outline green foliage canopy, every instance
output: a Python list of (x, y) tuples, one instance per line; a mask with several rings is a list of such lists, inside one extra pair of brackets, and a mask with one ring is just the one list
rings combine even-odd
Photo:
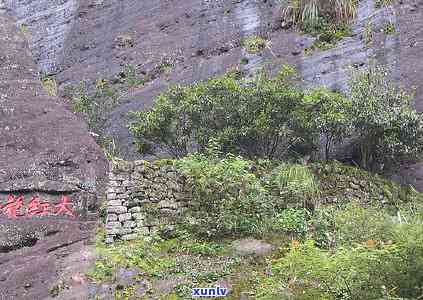
[(297, 147), (304, 148), (313, 148), (315, 140), (312, 128), (302, 122), (303, 116), (299, 115), (300, 108), (303, 104), (303, 93), (287, 81), (287, 77), (293, 74), (292, 68), (285, 67), (278, 76), (271, 78), (264, 72), (260, 72), (254, 79), (249, 81), (236, 78), (233, 74), (226, 75), (185, 87), (177, 86), (159, 96), (152, 110), (145, 112), (136, 112), (132, 114), (134, 120), (130, 125), (130, 129), (137, 139), (143, 151), (151, 149), (151, 145), (155, 144), (165, 149), (175, 157), (182, 157), (191, 152), (203, 152), (211, 139), (216, 140), (221, 144), (224, 151), (240, 154), (250, 158), (262, 157), (267, 158), (284, 157), (290, 151)]
[(141, 152), (152, 150), (154, 146), (164, 149), (173, 156), (179, 158), (193, 152), (203, 153), (211, 140), (215, 141), (221, 146), (223, 153), (231, 153), (253, 159), (291, 159), (306, 155), (313, 156), (322, 142), (326, 160), (331, 159), (334, 146), (349, 143), (356, 149), (353, 158), (364, 169), (375, 171), (386, 169), (399, 162), (418, 158), (423, 148), (423, 118), (411, 105), (411, 96), (391, 83), (388, 73), (382, 68), (373, 66), (367, 71), (354, 74), (350, 87), (350, 96), (345, 96), (321, 87), (304, 94), (290, 79), (295, 73), (291, 67), (284, 67), (278, 75), (272, 78), (264, 71), (260, 72), (251, 80), (239, 78), (231, 74), (215, 78), (189, 86), (176, 86), (160, 96), (151, 111), (132, 113), (133, 119), (130, 128), (140, 146)]
[(421, 115), (414, 110), (411, 104), (412, 97), (403, 90), (395, 86), (390, 82), (388, 74), (385, 69), (376, 66), (371, 68), (365, 72), (355, 74), (351, 84), (351, 99), (352, 103), (350, 115), (360, 155), (360, 166), (366, 169), (374, 170), (376, 166), (386, 164), (393, 164), (397, 162), (401, 159), (409, 159), (416, 158), (421, 152), (423, 148), (423, 120)]

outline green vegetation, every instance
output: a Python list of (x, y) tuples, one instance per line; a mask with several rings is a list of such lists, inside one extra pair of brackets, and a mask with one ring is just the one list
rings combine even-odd
[(220, 237), (230, 235), (251, 235), (263, 233), (270, 224), (268, 224), (275, 215), (278, 204), (270, 201), (263, 186), (255, 174), (250, 171), (251, 162), (235, 157), (230, 156), (223, 158), (214, 157), (210, 158), (204, 155), (199, 154), (186, 157), (176, 162), (188, 179), (192, 186), (195, 207), (192, 210), (185, 225), (187, 229), (203, 237)]
[(376, 0), (375, 3), (376, 8), (379, 8), (384, 7), (390, 5), (394, 3), (394, 0)]
[(394, 23), (390, 22), (386, 23), (388, 24), (385, 24), (384, 28), (382, 30), (385, 34), (389, 35), (390, 34), (394, 34), (396, 31), (396, 27)]
[(358, 0), (290, 0), (288, 4), (283, 11), (284, 19), (296, 25), (299, 25), (303, 30), (312, 31), (322, 26), (326, 23), (345, 23), (355, 17), (356, 15)]
[(325, 159), (329, 161), (331, 151), (334, 145), (339, 144), (349, 136), (353, 130), (352, 125), (352, 115), (350, 114), (353, 104), (351, 100), (339, 94), (322, 88), (313, 91), (309, 94), (305, 96), (305, 103), (313, 108), (310, 113), (311, 115), (312, 125), (319, 133), (319, 135), (324, 137), (324, 149)]
[(423, 250), (421, 236), (423, 228), (421, 216), (411, 213), (407, 222), (396, 219), (384, 211), (373, 209), (365, 209), (356, 204), (335, 212), (333, 230), (328, 230), (328, 234), (334, 237), (336, 246), (331, 246), (328, 250), (317, 247), (313, 239), (303, 243), (294, 243), (290, 246), (280, 250), (282, 257), (272, 261), (272, 269), (274, 276), (261, 279), (258, 288), (257, 299), (271, 299), (289, 297), (295, 299), (415, 299), (421, 296), (423, 292), (422, 278)]
[[(254, 299), (362, 299), (417, 299), (423, 292), (423, 195), (408, 187), (403, 187), (362, 170), (336, 163), (301, 165), (267, 161), (254, 162), (231, 156), (227, 157), (212, 143), (206, 154), (193, 155), (173, 162), (184, 171), (193, 188), (193, 210), (187, 214), (187, 219), (176, 231), (172, 238), (166, 240), (157, 236), (106, 246), (102, 242), (104, 233), (100, 231), (97, 240), (98, 260), (89, 277), (96, 282), (115, 282), (119, 268), (138, 268), (140, 281), (149, 283), (144, 286), (148, 297), (158, 297), (162, 299), (188, 299), (192, 287), (214, 286), (223, 281), (230, 282), (232, 290), (227, 299), (240, 299), (242, 293)], [(254, 236), (278, 246), (270, 255), (264, 257), (240, 256), (233, 251), (232, 241), (243, 235)], [(311, 208), (302, 207), (302, 200), (293, 208), (284, 204), (297, 202), (298, 195), (282, 191), (302, 185), (304, 195), (313, 195), (316, 205)], [(116, 299), (135, 299), (134, 295), (139, 283), (135, 282), (118, 288), (115, 292)], [(155, 283), (163, 280), (175, 283), (171, 292), (163, 292)], [(196, 204), (201, 207), (201, 211), (195, 211)]]
[[(303, 208), (313, 211), (328, 201), (333, 202), (338, 207), (342, 207), (352, 200), (382, 207), (390, 212), (396, 211), (404, 203), (422, 202), (423, 197), (410, 187), (402, 187), (378, 176), (375, 177), (364, 171), (333, 162), (332, 163), (304, 165), (270, 162), (255, 162), (232, 156), (212, 156), (204, 154), (194, 154), (174, 162), (186, 177), (191, 188), (193, 197), (192, 202), (193, 207), (188, 213), (184, 228), (193, 234), (203, 238), (214, 238), (248, 236), (261, 236), (269, 234), (286, 233), (288, 226), (281, 219), (294, 219), (303, 216)], [(369, 210), (372, 218), (376, 218), (378, 212)], [(341, 216), (346, 221), (348, 216)]]
[(102, 149), (107, 159), (107, 160), (111, 162), (115, 160), (115, 159), (118, 155), (118, 148), (116, 144), (115, 140), (109, 137), (103, 137), (101, 145), (102, 147)]
[(51, 77), (43, 77), (41, 81), (44, 89), (47, 93), (49, 96), (56, 97), (58, 93), (58, 91), (57, 84), (55, 79)]
[(175, 157), (184, 157), (190, 152), (204, 152), (210, 140), (217, 140), (222, 147), (222, 151), (241, 154), (249, 158), (262, 157), (267, 158), (282, 157), (294, 152), (313, 147), (313, 142), (309, 139), (314, 137), (303, 121), (304, 116), (300, 113), (302, 105), (303, 93), (287, 81), (290, 76), (294, 75), (293, 68), (286, 67), (274, 78), (270, 78), (264, 71), (249, 82), (239, 78), (234, 74), (214, 78), (206, 82), (200, 82), (191, 86), (175, 86), (165, 93), (158, 97), (152, 110), (147, 112), (136, 112), (132, 114), (133, 120), (129, 128), (136, 138), (143, 152), (149, 152), (154, 144), (158, 145)]
[[(174, 66), (174, 62), (170, 59), (166, 57), (164, 57), (159, 64), (155, 67), (153, 72), (157, 74), (162, 74), (169, 75), (171, 72)], [(152, 75), (153, 77), (155, 76), (153, 75)]]
[(277, 216), (276, 221), (274, 226), (290, 236), (291, 239), (304, 239), (307, 235), (307, 217), (308, 211), (304, 209), (299, 209), (289, 208), (284, 210)]
[[(89, 278), (98, 283), (116, 281), (115, 276), (119, 268), (137, 268), (140, 272), (137, 278), (143, 281), (148, 280), (153, 283), (163, 279), (175, 282), (175, 289), (171, 294), (166, 296), (162, 291), (153, 289), (151, 286), (147, 287), (147, 296), (158, 296), (162, 299), (187, 299), (191, 294), (191, 287), (206, 286), (232, 273), (239, 265), (240, 259), (230, 253), (230, 245), (226, 243), (218, 243), (196, 239), (183, 231), (178, 231), (177, 237), (167, 240), (154, 236), (148, 239), (140, 239), (135, 241), (116, 244), (112, 246), (107, 246), (102, 243), (103, 232), (98, 232), (97, 251), (98, 259), (94, 267), (88, 274)], [(139, 285), (135, 283), (127, 286), (121, 286), (115, 292), (116, 299), (134, 299), (134, 292)]]
[[(173, 164), (184, 175), (187, 187), (191, 194), (190, 209), (185, 211), (183, 222), (177, 226), (169, 237), (155, 235), (130, 242), (122, 242), (106, 247), (100, 232), (97, 247), (100, 255), (89, 277), (96, 282), (117, 282), (116, 275), (120, 268), (138, 268), (143, 279), (149, 283), (144, 286), (148, 297), (167, 299), (188, 299), (193, 287), (214, 286), (228, 282), (232, 289), (227, 299), (240, 299), (246, 295), (252, 299), (417, 299), (423, 296), (423, 195), (409, 186), (402, 186), (369, 171), (383, 173), (402, 161), (418, 159), (423, 147), (423, 118), (412, 108), (410, 95), (390, 82), (388, 71), (373, 65), (367, 71), (354, 73), (348, 96), (321, 88), (304, 92), (297, 86), (298, 78), (291, 67), (286, 66), (273, 78), (264, 69), (251, 79), (242, 78), (235, 72), (189, 86), (176, 86), (159, 96), (151, 111), (133, 113), (130, 128), (143, 152), (153, 150), (157, 146), (175, 157), (157, 164)], [(275, 246), (270, 254), (261, 257), (242, 255), (236, 250), (240, 238), (257, 238)], [(345, 165), (331, 160), (338, 145), (346, 145), (351, 147), (351, 162), (360, 168)], [(138, 282), (119, 287), (114, 294), (117, 299), (134, 299)], [(342, 15), (325, 16), (334, 20), (344, 20), (353, 16), (351, 11)], [(163, 291), (157, 282), (172, 283), (171, 291)], [(331, 43), (331, 38), (321, 34), (320, 40)], [(319, 161), (317, 150), (322, 150), (324, 156)], [(134, 77), (132, 70), (126, 78)]]
[[(284, 5), (282, 13), (282, 18), (284, 23), (296, 26), (303, 31), (316, 37), (315, 41), (311, 47), (305, 49), (305, 53), (309, 54), (316, 49), (327, 50), (335, 47), (336, 43), (346, 37), (351, 35), (351, 29), (349, 25), (350, 21), (356, 17), (359, 0), (288, 0)], [(367, 25), (364, 34), (367, 45), (371, 42), (373, 35), (372, 27)], [(387, 34), (393, 34), (396, 30), (394, 24), (388, 23), (381, 31)], [(384, 7), (392, 4), (394, 0), (378, 0), (375, 2), (376, 8)]]
[(282, 13), (282, 17), (285, 23), (294, 25), (298, 27), (303, 31), (316, 37), (314, 44), (310, 47), (306, 49), (306, 55), (316, 49), (327, 50), (335, 47), (336, 43), (346, 37), (351, 35), (351, 29), (348, 22), (355, 17), (358, 4), (358, 0), (332, 0), (328, 1), (324, 0), (289, 0), (287, 5), (285, 5)]
[(370, 21), (366, 23), (366, 25), (364, 33), (364, 39), (366, 43), (366, 45), (370, 45), (371, 44), (373, 40), (374, 32), (373, 23)]
[(243, 41), (243, 45), (247, 52), (252, 54), (256, 54), (260, 52), (266, 48), (267, 47), (269, 47), (269, 41), (261, 37), (257, 36), (250, 36)]
[(285, 198), (287, 200), (286, 204), (289, 206), (298, 206), (305, 207), (314, 205), (314, 201), (319, 198), (320, 192), (320, 188), (319, 183), (315, 176), (307, 166), (296, 164), (282, 164), (274, 169), (270, 178), (271, 189), (276, 192), (278, 196)]
[(356, 145), (355, 163), (368, 170), (384, 170), (405, 159), (415, 159), (423, 148), (423, 118), (412, 108), (410, 95), (390, 82), (388, 73), (381, 67), (371, 67), (368, 71), (354, 74), (350, 87), (351, 93), (349, 97), (321, 88), (305, 93), (298, 89), (290, 78), (296, 78), (293, 69), (285, 66), (278, 76), (271, 78), (265, 71), (261, 72), (252, 80), (242, 79), (230, 74), (190, 86), (176, 86), (160, 96), (150, 112), (134, 112), (130, 129), (135, 136), (142, 152), (147, 152), (157, 145), (166, 150), (175, 157), (183, 157), (192, 152), (204, 153), (210, 140), (217, 141), (223, 152), (241, 155), (250, 159), (294, 159), (304, 156), (312, 156), (319, 147), (319, 137), (324, 137), (324, 151), (326, 160), (330, 160), (332, 150), (335, 145), (345, 143), (348, 139)]
[[(111, 112), (121, 101), (126, 95), (128, 89), (138, 87), (143, 85), (151, 79), (148, 75), (140, 77), (136, 66), (129, 64), (123, 67), (122, 71), (118, 73), (115, 77), (109, 80), (103, 79), (98, 79), (92, 87), (88, 82), (81, 81), (78, 85), (65, 87), (65, 96), (71, 99), (74, 111), (82, 114), (85, 118), (91, 131), (98, 136), (97, 140), (105, 149), (107, 156), (110, 157), (117, 152), (117, 148), (113, 141), (109, 137), (105, 136), (103, 130)], [(57, 92), (57, 87), (50, 82), (44, 83), (46, 89), (50, 90), (54, 87)]]
[(82, 113), (86, 118), (89, 128), (97, 134), (101, 135), (105, 124), (111, 111), (119, 102), (120, 96), (114, 87), (106, 80), (97, 80), (95, 86), (95, 90), (93, 94), (88, 93), (87, 85), (82, 81), (78, 86), (73, 88), (72, 91), (73, 108), (75, 112)]
[(317, 37), (309, 51), (314, 50), (317, 48), (323, 50), (327, 50), (335, 47), (337, 43), (346, 37), (351, 36), (351, 28), (346, 24), (338, 24), (334, 25), (328, 25), (321, 28), (318, 32), (311, 33)]
[(27, 24), (23, 23), (22, 25), (21, 23), (20, 30), (21, 32), (28, 41), (31, 37), (31, 33), (30, 32)]
[(122, 82), (130, 87), (140, 86), (141, 85), (145, 84), (145, 79), (139, 79), (137, 74), (137, 70), (135, 66), (130, 64), (126, 65), (122, 72), (119, 74)]
[(355, 74), (351, 86), (351, 97), (352, 105), (351, 109), (352, 123), (355, 133), (360, 135), (355, 144), (359, 147), (360, 166), (366, 169), (373, 170), (384, 165), (392, 165), (396, 163), (404, 157), (412, 158), (418, 156), (422, 149), (423, 144), (422, 133), (423, 125), (421, 115), (414, 110), (411, 104), (412, 97), (403, 90), (393, 85), (390, 81), (386, 70), (380, 67), (373, 67), (368, 72)]
[(243, 65), (247, 65), (249, 62), (248, 58), (243, 57), (242, 59), (241, 57), (240, 64)]

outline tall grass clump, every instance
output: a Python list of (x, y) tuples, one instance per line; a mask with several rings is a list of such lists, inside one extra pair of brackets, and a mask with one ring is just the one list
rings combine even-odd
[(304, 30), (312, 30), (320, 27), (327, 23), (337, 23), (335, 24), (346, 23), (356, 17), (358, 2), (358, 0), (290, 0), (283, 10), (283, 16), (284, 20), (300, 27)]
[(291, 164), (293, 165), (284, 164), (275, 169), (271, 179), (272, 189), (278, 191), (279, 195), (288, 200), (290, 200), (288, 204), (293, 204), (296, 206), (301, 205), (306, 207), (309, 206), (314, 206), (320, 194), (320, 187), (318, 181), (315, 176), (307, 166), (298, 164)]

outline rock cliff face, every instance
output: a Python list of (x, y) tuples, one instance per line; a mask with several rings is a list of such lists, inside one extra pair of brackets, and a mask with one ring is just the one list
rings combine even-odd
[[(415, 107), (423, 112), (423, 65), (420, 60), (423, 50), (423, 0), (398, 1), (393, 7), (376, 9), (375, 0), (361, 0), (358, 19), (352, 24), (353, 35), (340, 42), (335, 49), (307, 54), (305, 50), (313, 44), (313, 38), (299, 34), (293, 30), (281, 28), (279, 0), (63, 0), (0, 0), (0, 200), (2, 204), (9, 194), (24, 194), (26, 202), (35, 194), (55, 204), (63, 194), (71, 197), (83, 217), (97, 206), (96, 195), (107, 172), (107, 164), (102, 152), (91, 137), (85, 123), (71, 112), (63, 97), (48, 97), (41, 84), (39, 75), (53, 75), (58, 84), (60, 95), (64, 95), (65, 87), (84, 81), (91, 83), (100, 78), (113, 78), (127, 65), (135, 66), (139, 77), (148, 79), (144, 86), (129, 89), (119, 105), (111, 112), (106, 132), (115, 140), (123, 159), (141, 158), (136, 152), (131, 135), (126, 128), (128, 111), (149, 108), (158, 94), (174, 83), (190, 83), (223, 73), (232, 68), (238, 68), (250, 74), (268, 61), (276, 69), (283, 64), (294, 64), (303, 76), (305, 86), (326, 85), (334, 89), (347, 90), (350, 69), (365, 68), (373, 60), (386, 65), (392, 69), (397, 82), (415, 90)], [(65, 220), (56, 222), (21, 220), (18, 227), (15, 220), (7, 220), (0, 214), (0, 298), (45, 299), (51, 287), (45, 282), (54, 282), (67, 254), (85, 249), (83, 244), (89, 237), (91, 224)], [(423, 164), (403, 166), (396, 175), (397, 179), (423, 189)], [(255, 35), (263, 36), (268, 42), (268, 47), (260, 54), (247, 53), (241, 44), (244, 38)], [(395, 32), (386, 35), (382, 30), (387, 23), (395, 26)], [(363, 33), (370, 25), (373, 32), (371, 42), (367, 41)], [(19, 268), (26, 272), (13, 272)]]
[[(43, 89), (38, 76), (38, 70), (27, 47), (27, 43), (22, 34), (18, 33), (13, 20), (1, 13), (0, 20), (1, 58), (0, 90), (1, 96), (0, 113), (0, 199), (4, 202), (3, 195), (10, 193), (36, 193), (47, 194), (87, 192), (87, 195), (93, 193), (100, 179), (104, 177), (107, 168), (107, 164), (101, 151), (89, 134), (86, 125), (75, 117), (58, 98), (48, 96)], [(86, 208), (86, 203), (79, 202), (81, 209)], [(80, 201), (89, 201), (89, 197)]]
[[(100, 187), (107, 170), (107, 163), (102, 152), (90, 135), (85, 124), (72, 113), (59, 98), (48, 96), (42, 87), (37, 66), (33, 60), (23, 33), (17, 31), (16, 22), (0, 9), (0, 251), (0, 299), (46, 299), (59, 278), (57, 273), (62, 273), (63, 265), (70, 253), (78, 253), (83, 250), (93, 231), (94, 223), (79, 221), (70, 217), (30, 217), (32, 213), (39, 214), (41, 207), (37, 205), (30, 209), (29, 202), (35, 197), (47, 205), (46, 214), (58, 214), (54, 207), (64, 195), (72, 200), (73, 206), (67, 207), (83, 218), (97, 211), (98, 199), (96, 192), (101, 191)], [(5, 205), (9, 195), (13, 195), (16, 201)], [(74, 262), (81, 269), (88, 259), (83, 262)], [(21, 204), (17, 201), (18, 196), (23, 196)]]
[(45, 73), (52, 73), (57, 72), (64, 58), (63, 54), (65, 41), (73, 25), (76, 18), (76, 11), (78, 7), (77, 1), (71, 0), (50, 1), (48, 0), (32, 1), (18, 0), (4, 0), (4, 4), (17, 20), (17, 25), (26, 33), (27, 37), (30, 41), (30, 47), (38, 65), (39, 70)]
[[(249, 0), (227, 1), (189, 0), (185, 1), (167, 0), (94, 0), (86, 1), (72, 0), (52, 1), (3, 0), (6, 11), (17, 19), (17, 24), (25, 31), (40, 71), (49, 74), (55, 74), (62, 90), (68, 84), (75, 84), (82, 80), (91, 82), (99, 78), (111, 78), (120, 72), (124, 66), (130, 64), (137, 67), (139, 76), (152, 75), (149, 82), (142, 87), (129, 90), (121, 105), (111, 113), (107, 131), (115, 140), (124, 159), (140, 158), (136, 151), (127, 128), (127, 111), (149, 108), (155, 96), (173, 83), (187, 83), (204, 79), (237, 66), (248, 72), (258, 68), (263, 63), (270, 61), (275, 67), (286, 63), (296, 65), (305, 80), (306, 86), (323, 85), (342, 90), (347, 89), (350, 70), (364, 68), (373, 60), (384, 64), (391, 68), (397, 81), (409, 87), (416, 87), (416, 109), (423, 110), (423, 66), (419, 63), (419, 56), (423, 47), (422, 38), (423, 2), (416, 0), (400, 1), (392, 7), (377, 9), (374, 0), (361, 0), (357, 19), (353, 25), (353, 35), (340, 42), (336, 48), (325, 51), (316, 50), (310, 55), (303, 51), (313, 43), (312, 38), (281, 28), (279, 0)], [(270, 47), (259, 54), (249, 54), (242, 48), (242, 39), (252, 35), (259, 35), (268, 39)], [(396, 31), (392, 34), (382, 33), (385, 24), (393, 24)], [(364, 33), (369, 27), (373, 30), (372, 42), (367, 43)], [(166, 72), (159, 72), (163, 66), (167, 67)]]

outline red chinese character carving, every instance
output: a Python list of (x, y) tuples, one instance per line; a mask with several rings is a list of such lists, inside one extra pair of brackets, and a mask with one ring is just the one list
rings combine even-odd
[(44, 202), (40, 204), (40, 210), (41, 208), (40, 215), (41, 216), (46, 216), (51, 214), (52, 212), (50, 205), (48, 202)]
[(40, 202), (38, 196), (33, 196), (29, 203), (28, 204), (27, 212), (27, 216), (32, 217), (41, 213), (41, 209)]
[(47, 216), (53, 213), (49, 203), (47, 202), (40, 202), (38, 196), (34, 196), (36, 197), (32, 197), (31, 201), (28, 203), (27, 216), (31, 217), (36, 216)]
[(8, 217), (11, 218), (16, 218), (23, 215), (21, 212), (21, 210), (24, 205), (24, 200), (23, 196), (18, 196), (20, 197), (16, 198), (12, 195), (9, 195), (7, 199), (7, 203), (2, 208), (3, 213)]
[(57, 210), (56, 213), (56, 215), (63, 214), (68, 215), (72, 217), (76, 217), (75, 216), (73, 213), (72, 208), (69, 207), (73, 205), (71, 201), (68, 196), (63, 196), (60, 203), (59, 204), (55, 206)]

